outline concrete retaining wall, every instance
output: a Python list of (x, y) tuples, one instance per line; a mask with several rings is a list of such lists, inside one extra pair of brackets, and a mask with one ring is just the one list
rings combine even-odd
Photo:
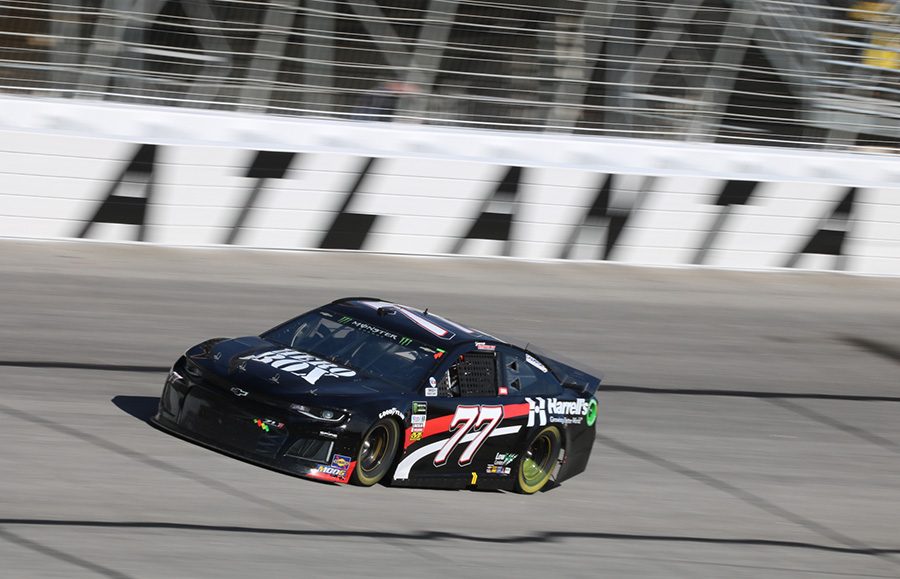
[(603, 259), (649, 265), (701, 264), (724, 267), (837, 269), (872, 274), (900, 275), (900, 158), (778, 149), (453, 129), (430, 126), (266, 117), (219, 112), (140, 107), (97, 102), (0, 98), (0, 237), (93, 238), (179, 245), (228, 244), (272, 248), (337, 248), (409, 253), (466, 253), (540, 258)]

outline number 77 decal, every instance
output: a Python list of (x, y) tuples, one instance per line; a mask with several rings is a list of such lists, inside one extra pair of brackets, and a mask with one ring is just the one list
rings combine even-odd
[(480, 447), (490, 434), (498, 425), (503, 417), (503, 406), (499, 405), (493, 406), (473, 406), (459, 405), (449, 427), (450, 432), (456, 430), (438, 452), (433, 461), (435, 466), (441, 466), (446, 463), (448, 456), (461, 441), (467, 433), (477, 431), (479, 427), (482, 427), (460, 456), (458, 463), (462, 466), (469, 464)]

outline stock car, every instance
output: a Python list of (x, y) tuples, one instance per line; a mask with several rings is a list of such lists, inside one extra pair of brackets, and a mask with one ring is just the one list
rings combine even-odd
[(258, 336), (210, 339), (187, 350), (170, 369), (153, 422), (158, 427), (193, 442), (280, 471), (322, 481), (370, 486), (380, 482), (396, 486), (509, 490), (531, 494), (585, 471), (594, 440), (599, 405), (594, 395), (601, 380), (598, 372), (588, 373), (528, 345), (521, 347), (431, 313), (377, 298), (343, 298), (303, 314)]

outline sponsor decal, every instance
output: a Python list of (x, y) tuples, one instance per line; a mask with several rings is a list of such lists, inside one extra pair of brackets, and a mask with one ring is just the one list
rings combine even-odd
[[(311, 384), (315, 384), (322, 377), (344, 378), (356, 376), (356, 372), (312, 355), (287, 348), (286, 349), (274, 350), (240, 358), (241, 360), (258, 362), (302, 378)], [(271, 381), (277, 384), (279, 380), (277, 374)]]
[(336, 439), (338, 438), (338, 434), (326, 431), (319, 431), (319, 435), (323, 437), (332, 439)]
[(387, 416), (391, 415), (400, 417), (401, 419), (405, 417), (402, 412), (396, 408), (390, 408), (379, 413), (378, 418), (382, 419)]
[(437, 386), (437, 382), (435, 378), (436, 377), (430, 377), (429, 380), (429, 384), (431, 387), (435, 387)]
[(546, 406), (546, 402), (543, 398), (533, 399), (525, 397), (529, 407), (527, 426), (531, 427), (535, 425), (543, 426), (547, 424)]
[(550, 416), (548, 419), (550, 423), (567, 425), (570, 424), (582, 424), (583, 417), (579, 416), (575, 417), (571, 416)]
[(320, 472), (333, 477), (342, 478), (346, 475), (346, 471), (333, 466), (320, 465), (317, 470)]
[(269, 381), (273, 383), (278, 384), (280, 383), (280, 374), (277, 374), (270, 378), (269, 377)]
[(526, 362), (543, 372), (547, 374), (548, 370), (545, 365), (531, 355), (526, 353)]
[(348, 474), (348, 470), (351, 465), (351, 458), (347, 456), (335, 454), (330, 466), (320, 465), (317, 470), (320, 472), (330, 476), (342, 479), (346, 478)]
[(548, 424), (548, 416), (550, 422), (561, 424), (580, 424), (589, 411), (590, 405), (586, 399), (566, 400), (559, 400), (555, 398), (546, 399), (542, 398), (526, 398), (529, 408), (527, 427), (537, 425), (542, 426)]
[(270, 419), (261, 419), (257, 418), (252, 421), (261, 429), (266, 432), (269, 432), (273, 429), (280, 430), (284, 428), (284, 423), (280, 422)]
[(407, 338), (402, 338), (396, 334), (366, 323), (358, 321), (348, 317), (341, 318), (340, 322), (376, 336), (383, 337), (398, 342), (402, 345), (407, 345), (413, 341)]
[(230, 391), (236, 396), (240, 397), (244, 397), (248, 395), (250, 393), (249, 392), (237, 387), (233, 387)]
[(438, 389), (435, 387), (427, 387), (425, 390), (425, 396), (428, 397), (437, 397), (438, 395)]
[(494, 460), (493, 464), (500, 466), (508, 466), (516, 459), (518, 455), (514, 453), (497, 453)]
[(476, 342), (475, 345), (478, 350), (493, 351), (496, 349), (496, 346), (492, 344), (487, 344), (483, 342)]
[(486, 466), (486, 473), (504, 476), (508, 476), (511, 472), (511, 468), (507, 466), (491, 465)]
[(547, 400), (547, 410), (549, 414), (557, 415), (578, 416), (584, 416), (588, 413), (589, 405), (588, 401), (584, 399), (577, 399), (573, 401), (561, 401), (555, 398), (551, 398)]
[(589, 407), (585, 419), (587, 426), (593, 426), (597, 418), (598, 410), (598, 403), (596, 399), (592, 398), (589, 403)]
[(503, 396), (509, 395), (508, 394), (508, 387), (506, 386), (500, 386), (498, 389), (498, 395)]
[(412, 404), (412, 414), (410, 418), (411, 425), (410, 430), (409, 441), (410, 443), (418, 441), (422, 439), (427, 420), (427, 402), (414, 401)]
[(436, 350), (438, 351), (434, 354), (434, 358), (436, 359), (439, 359), (445, 354), (445, 350), (439, 349)]

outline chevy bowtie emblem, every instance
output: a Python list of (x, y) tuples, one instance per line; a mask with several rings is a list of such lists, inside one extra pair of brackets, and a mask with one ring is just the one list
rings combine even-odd
[(243, 397), (248, 395), (250, 393), (242, 389), (236, 387), (232, 387), (234, 388), (231, 388), (231, 392), (235, 395), (239, 397)]
[(280, 380), (280, 374), (276, 374), (276, 375), (270, 378), (269, 381), (275, 383), (275, 384), (279, 384)]

